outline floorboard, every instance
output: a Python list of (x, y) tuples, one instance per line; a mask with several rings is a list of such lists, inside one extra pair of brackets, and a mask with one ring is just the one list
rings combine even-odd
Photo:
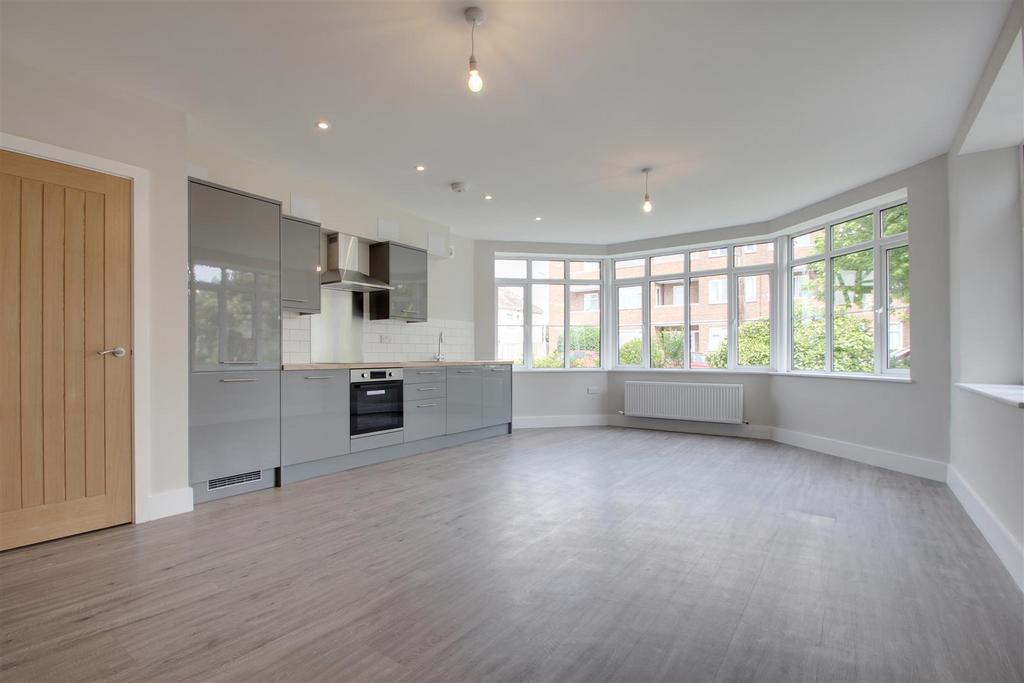
[(617, 428), (532, 430), (201, 505), (191, 514), (97, 532), (0, 554), (0, 677), (4, 682), (52, 680), (389, 681), (1024, 681), (1024, 598), (946, 485), (771, 442)]

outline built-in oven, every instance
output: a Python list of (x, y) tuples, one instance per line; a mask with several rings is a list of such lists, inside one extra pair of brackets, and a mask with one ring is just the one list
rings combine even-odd
[(402, 368), (386, 368), (384, 369), (351, 369), (350, 382), (350, 437), (355, 438), (400, 431), (403, 429), (403, 383)]

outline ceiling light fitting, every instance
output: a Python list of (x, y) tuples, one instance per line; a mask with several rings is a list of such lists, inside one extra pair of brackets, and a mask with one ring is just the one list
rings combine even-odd
[(475, 28), (484, 22), (485, 15), (482, 9), (478, 7), (473, 6), (465, 9), (464, 14), (465, 20), (471, 24), (471, 53), (469, 59), (469, 68), (467, 84), (470, 91), (476, 93), (480, 92), (483, 87), (483, 80), (479, 72), (475, 55)]
[(325, 120), (319, 120), (316, 124), (317, 128), (321, 130), (326, 130), (330, 128), (330, 123)]
[(642, 207), (643, 213), (652, 213), (653, 207), (648, 190), (648, 185), (649, 175), (652, 170), (650, 167), (646, 167), (640, 170), (644, 177), (644, 182), (645, 192)]
[(415, 167), (416, 172), (422, 172), (426, 170), (426, 169), (425, 165), (420, 164)]

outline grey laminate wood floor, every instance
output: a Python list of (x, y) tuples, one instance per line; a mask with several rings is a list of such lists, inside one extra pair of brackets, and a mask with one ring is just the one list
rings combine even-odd
[(1007, 681), (1024, 679), (1024, 599), (945, 485), (768, 442), (608, 428), (529, 431), (200, 506), (193, 514), (75, 537), (0, 555), (0, 681), (31, 680), (276, 680), (483, 681), (488, 680), (631, 681), (792, 680)]

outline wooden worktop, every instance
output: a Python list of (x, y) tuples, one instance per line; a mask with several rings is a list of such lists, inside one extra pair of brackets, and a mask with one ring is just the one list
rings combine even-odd
[(458, 361), (406, 361), (372, 362), (322, 363), (283, 364), (282, 369), (286, 371), (296, 370), (360, 369), (367, 368), (401, 368), (458, 366), (473, 365), (511, 365), (511, 361), (485, 360), (462, 360)]

